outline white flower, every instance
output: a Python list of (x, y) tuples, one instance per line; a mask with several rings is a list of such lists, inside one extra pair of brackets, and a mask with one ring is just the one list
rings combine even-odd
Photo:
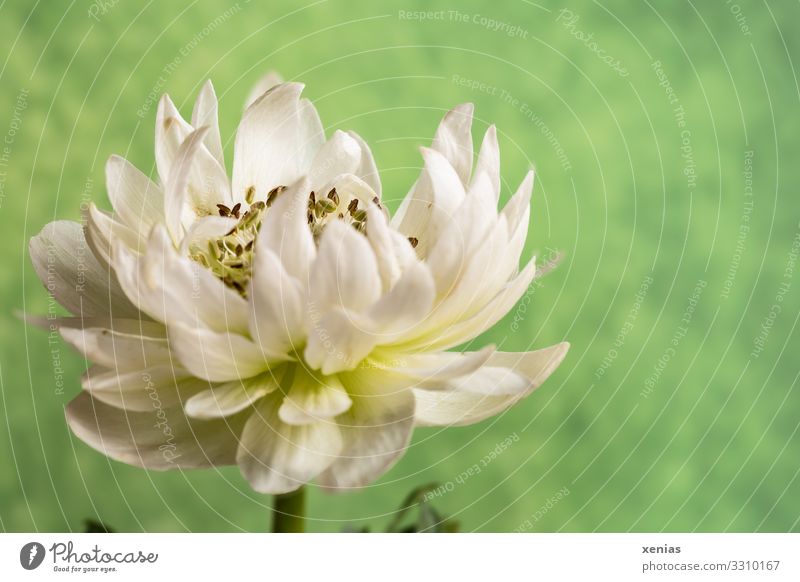
[(74, 315), (57, 321), (62, 336), (93, 363), (82, 380), (84, 391), (67, 406), (67, 422), (78, 437), (113, 459), (153, 469), (194, 468), (236, 463), (256, 491), (287, 493), (314, 479), (325, 488), (361, 487), (382, 475), (405, 451), (414, 426), (471, 424), (505, 410), (538, 387), (566, 356), (566, 343), (527, 353), (503, 353), (490, 346), (475, 352), (448, 352), (490, 328), (513, 307), (534, 279), (534, 262), (517, 268), (528, 230), (533, 173), (528, 174), (511, 200), (498, 212), (500, 182), (498, 145), (493, 125), (486, 133), (473, 170), (472, 105), (461, 105), (444, 116), (431, 147), (421, 149), (426, 167), (391, 221), (381, 201), (381, 186), (370, 149), (357, 134), (337, 131), (327, 141), (315, 107), (300, 97), (302, 84), (265, 82), (246, 110), (236, 135), (232, 179), (227, 176), (217, 121), (217, 101), (210, 82), (203, 87), (188, 124), (166, 95), (158, 105), (155, 151), (160, 184), (154, 183), (124, 159), (113, 156), (106, 165), (107, 186), (114, 213), (91, 207), (84, 226), (66, 220), (49, 224), (30, 243), (35, 270), (59, 302)]

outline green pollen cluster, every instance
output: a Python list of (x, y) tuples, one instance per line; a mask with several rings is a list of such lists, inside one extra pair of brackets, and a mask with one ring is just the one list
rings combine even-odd
[[(231, 209), (223, 204), (217, 204), (219, 215), (238, 220), (237, 224), (223, 236), (211, 239), (205, 245), (194, 245), (190, 250), (190, 257), (208, 269), (227, 285), (246, 297), (252, 271), (254, 247), (265, 213), (279, 196), (286, 190), (286, 186), (279, 186), (271, 190), (264, 201), (254, 201), (256, 188), (250, 185), (245, 192), (245, 199), (248, 209), (242, 213), (242, 203), (237, 203)], [(366, 234), (367, 226), (367, 210), (359, 207), (360, 199), (350, 198), (349, 203), (345, 206), (335, 188), (332, 188), (324, 198), (318, 198), (315, 192), (311, 191), (308, 197), (307, 212), (307, 222), (316, 243), (330, 220), (341, 220), (350, 225), (359, 233)], [(379, 198), (375, 197), (372, 202), (382, 209)], [(411, 246), (416, 246), (416, 239), (410, 238)]]
[(230, 208), (222, 204), (217, 205), (220, 216), (238, 219), (238, 223), (222, 237), (209, 240), (205, 247), (194, 246), (190, 254), (191, 258), (210, 270), (227, 285), (239, 292), (242, 296), (246, 296), (248, 283), (252, 275), (253, 254), (255, 241), (259, 231), (265, 211), (287, 187), (279, 186), (270, 191), (265, 201), (254, 201), (255, 187), (248, 188), (245, 197), (250, 208), (241, 214), (241, 202)]

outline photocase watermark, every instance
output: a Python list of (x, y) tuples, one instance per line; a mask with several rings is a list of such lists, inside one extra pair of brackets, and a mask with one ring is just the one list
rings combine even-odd
[[(800, 253), (800, 230), (798, 230), (795, 234), (788, 252), (782, 276), (782, 280), (777, 289), (770, 307), (766, 316), (762, 319), (758, 333), (753, 341), (753, 348), (750, 354), (750, 358), (757, 359), (764, 350), (770, 333), (773, 327), (775, 322), (783, 309), (783, 302), (785, 297), (791, 289), (792, 281)], [(800, 229), (800, 223), (797, 227)]]
[(121, 0), (95, 0), (90, 4), (87, 12), (88, 16), (98, 22), (100, 22), (100, 17), (109, 13)]
[(177, 452), (177, 447), (173, 430), (169, 422), (156, 386), (148, 372), (143, 372), (142, 377), (145, 391), (152, 402), (152, 405), (155, 411), (156, 421), (153, 427), (161, 431), (165, 439), (163, 443), (157, 449), (161, 452), (163, 457), (167, 462), (172, 463), (182, 455)]
[(6, 187), (8, 167), (10, 163), (14, 144), (17, 134), (21, 128), (22, 122), (22, 114), (28, 106), (29, 92), (28, 88), (21, 88), (17, 94), (9, 125), (2, 142), (0, 145), (0, 208), (2, 208), (6, 195)]
[(467, 13), (452, 9), (453, 10), (418, 11), (398, 10), (398, 19), (418, 22), (431, 21), (444, 21), (475, 25), (496, 33), (502, 33), (509, 37), (515, 38), (528, 39), (530, 34), (528, 30), (505, 21), (497, 20), (479, 13)]
[(683, 162), (683, 167), (682, 172), (687, 180), (687, 188), (690, 192), (696, 187), (697, 183), (696, 165), (694, 156), (691, 131), (687, 128), (686, 113), (659, 59), (650, 64), (657, 77), (659, 84), (665, 91), (669, 104), (673, 106), (673, 114), (676, 125), (680, 132), (680, 151)]
[(558, 13), (556, 17), (556, 22), (561, 24), (571, 35), (579, 41), (598, 57), (599, 60), (608, 66), (621, 77), (627, 77), (630, 73), (620, 60), (607, 52), (604, 48), (602, 48), (594, 37), (594, 33), (587, 33), (577, 28), (577, 25), (580, 20), (580, 15), (567, 8), (563, 8)]
[(428, 502), (435, 498), (440, 497), (454, 490), (457, 485), (462, 485), (471, 478), (479, 474), (486, 468), (504, 452), (520, 439), (518, 434), (515, 432), (510, 435), (495, 445), (495, 447), (482, 457), (479, 461), (460, 473), (457, 477), (444, 483), (436, 488), (426, 492), (423, 498), (423, 502)]
[(627, 336), (633, 328), (638, 318), (641, 307), (654, 280), (649, 274), (642, 281), (634, 296), (634, 302), (626, 317), (625, 321), (616, 336), (612, 346), (607, 352), (600, 365), (595, 372), (595, 377), (599, 378), (603, 376), (617, 358), (619, 354), (618, 350), (624, 346)]
[(700, 279), (697, 282), (690, 296), (679, 324), (675, 330), (668, 346), (659, 358), (653, 368), (653, 371), (644, 383), (644, 387), (640, 394), (641, 398), (648, 398), (653, 392), (661, 376), (671, 360), (676, 356), (678, 347), (687, 334), (701, 296), (707, 285), (706, 280)]
[(747, 150), (744, 156), (744, 169), (743, 173), (744, 181), (744, 196), (742, 212), (737, 235), (736, 244), (720, 296), (722, 299), (728, 299), (739, 269), (746, 244), (746, 241), (750, 232), (750, 221), (754, 206), (753, 201), (753, 186), (752, 173), (754, 152), (751, 150)]
[(562, 500), (570, 494), (570, 490), (565, 485), (553, 495), (527, 519), (521, 523), (518, 527), (514, 529), (513, 533), (523, 533), (531, 530), (534, 526), (534, 524), (544, 517), (548, 513)]
[(158, 101), (168, 80), (179, 67), (185, 58), (210, 35), (231, 18), (242, 10), (241, 4), (237, 1), (234, 5), (210, 21), (187, 42), (182, 46), (174, 57), (162, 67), (159, 76), (148, 94), (144, 102), (137, 110), (137, 115), (143, 119), (147, 113)]

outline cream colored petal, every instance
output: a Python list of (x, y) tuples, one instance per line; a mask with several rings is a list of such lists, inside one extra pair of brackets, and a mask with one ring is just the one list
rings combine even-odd
[(105, 165), (106, 183), (108, 195), (115, 212), (123, 223), (135, 232), (148, 233), (154, 224), (164, 220), (164, 194), (161, 188), (153, 182), (128, 161), (119, 156), (111, 156)]
[[(471, 374), (483, 367), (495, 351), (494, 346), (489, 345), (476, 352), (443, 352), (430, 354), (408, 355), (398, 355), (396, 365), (391, 369), (395, 373), (408, 378), (408, 383), (418, 387), (441, 389), (444, 382)], [(388, 355), (382, 359), (389, 359)]]
[[(470, 389), (466, 389), (466, 384), (455, 385), (450, 381), (451, 390), (431, 390), (419, 388), (414, 389), (416, 400), (416, 425), (421, 426), (456, 426), (472, 424), (504, 411), (535, 390), (547, 379), (563, 360), (570, 344), (563, 343), (532, 352), (522, 353), (495, 353), (489, 360), (491, 371), (485, 382), (480, 377), (480, 371), (472, 374), (474, 382)], [(509, 389), (492, 384), (498, 382), (511, 382)], [(527, 388), (519, 390), (522, 377), (527, 380)], [(507, 373), (497, 372), (502, 369)]]
[(366, 315), (377, 333), (380, 334), (379, 343), (401, 341), (403, 337), (414, 334), (416, 327), (429, 316), (436, 297), (436, 288), (433, 276), (427, 264), (419, 262), (406, 269), (393, 288), (386, 293), (367, 311)]
[[(406, 236), (418, 238), (417, 254), (422, 257), (427, 256), (448, 216), (452, 215), (463, 199), (464, 187), (468, 182), (472, 161), (472, 144), (470, 132), (473, 107), (468, 103), (457, 107), (445, 115), (437, 130), (431, 149), (440, 154), (441, 160), (423, 150), (426, 165), (417, 181), (401, 204), (392, 221), (393, 226)], [(458, 188), (447, 186), (451, 172), (436, 169), (444, 166), (442, 160), (450, 167), (460, 187)], [(438, 179), (440, 186), (437, 192), (433, 186), (431, 171), (441, 174)]]
[(209, 130), (205, 137), (204, 144), (210, 153), (218, 163), (221, 168), (225, 169), (225, 163), (220, 134), (218, 119), (218, 101), (211, 81), (207, 80), (204, 84), (196, 100), (192, 114), (192, 124), (195, 128), (208, 127)]
[(189, 420), (178, 406), (159, 408), (154, 407), (146, 412), (130, 412), (110, 406), (91, 398), (85, 391), (71, 401), (65, 410), (67, 422), (76, 436), (94, 449), (111, 458), (128, 464), (155, 470), (201, 468), (234, 464), (238, 442), (246, 416), (242, 415), (219, 420), (207, 421)]
[(492, 193), (486, 175), (482, 174), (470, 190), (470, 194), (444, 227), (429, 255), (427, 261), (435, 278), (438, 298), (443, 298), (455, 292), (474, 258), (477, 251), (485, 247), (486, 233), (490, 231), (497, 222)]
[(361, 152), (360, 157), (360, 161), (354, 173), (361, 179), (368, 184), (380, 199), (382, 189), (379, 175), (375, 161), (370, 148), (364, 139), (356, 133), (352, 131), (347, 131), (348, 135), (354, 139), (359, 144)]
[(403, 345), (408, 349), (423, 347), (430, 351), (438, 351), (445, 350), (464, 343), (474, 338), (490, 328), (509, 312), (524, 294), (533, 280), (536, 272), (534, 259), (511, 281), (507, 284), (477, 313), (468, 319), (460, 321), (442, 329), (433, 329), (413, 342)]
[(116, 244), (114, 250), (114, 266), (122, 286), (130, 300), (143, 311), (160, 322), (205, 326), (217, 331), (230, 331), (240, 333), (248, 333), (248, 306), (243, 298), (200, 264), (178, 254), (163, 226), (157, 226), (150, 237), (145, 255), (135, 255), (122, 244)]
[(180, 250), (180, 254), (184, 256), (188, 256), (192, 247), (197, 248), (205, 252), (208, 247), (208, 240), (219, 238), (227, 234), (238, 222), (235, 218), (229, 217), (218, 216), (206, 216), (198, 218), (189, 229), (181, 242)]
[(97, 400), (112, 406), (136, 412), (176, 406), (193, 395), (209, 387), (208, 382), (193, 377), (176, 363), (176, 365), (166, 364), (150, 366), (146, 368), (131, 370), (110, 369), (99, 366), (92, 366), (81, 376), (81, 383), (84, 390), (88, 392)]
[(367, 309), (380, 297), (381, 284), (375, 255), (365, 237), (341, 221), (332, 221), (326, 227), (320, 239), (319, 251), (310, 275), (308, 311), (313, 320), (315, 313), (324, 314), (332, 307), (339, 307), (357, 312)]
[(282, 77), (276, 71), (271, 71), (264, 75), (253, 87), (246, 98), (244, 110), (248, 109), (251, 105), (271, 89), (277, 85), (284, 82)]
[(307, 223), (306, 213), (309, 192), (307, 180), (301, 179), (281, 194), (266, 214), (260, 230), (256, 247), (256, 255), (263, 249), (269, 250), (280, 259), (286, 271), (302, 285), (308, 284), (310, 268), (317, 254), (316, 245)]
[[(185, 212), (181, 217), (187, 227), (191, 217), (189, 212), (204, 214), (217, 213), (216, 203), (231, 204), (230, 184), (223, 165), (212, 155), (204, 144), (208, 131), (207, 129), (194, 150), (186, 179), (186, 192), (183, 197)], [(200, 128), (193, 127), (183, 119), (168, 96), (164, 95), (159, 103), (156, 122), (156, 139), (155, 143), (156, 161), (162, 184), (166, 186), (175, 170), (179, 155), (184, 156), (180, 148), (193, 132)], [(170, 195), (167, 190), (164, 197), (168, 199)], [(169, 200), (165, 204), (169, 208)], [(168, 219), (172, 216), (166, 213)]]
[(527, 216), (529, 216), (531, 196), (534, 180), (534, 173), (531, 169), (526, 175), (516, 192), (502, 210), (502, 215), (506, 217), (508, 224), (510, 233), (514, 233), (523, 220), (527, 221)]
[(276, 86), (255, 101), (244, 114), (236, 135), (233, 169), (233, 197), (243, 196), (250, 187), (256, 188), (256, 199), (264, 199), (269, 191), (278, 186), (289, 186), (307, 173), (317, 152), (324, 142), (324, 132), (316, 110), (309, 102), (300, 99), (303, 84), (287, 83)]
[(174, 159), (181, 144), (194, 129), (190, 124), (185, 121), (168, 95), (164, 94), (159, 101), (156, 117), (155, 140), (155, 153), (157, 169), (162, 184), (166, 183), (169, 178)]
[(361, 162), (361, 149), (359, 143), (346, 133), (337, 130), (329, 140), (325, 142), (315, 155), (308, 172), (309, 185), (310, 189), (316, 192), (320, 198), (328, 194), (323, 188), (335, 177), (344, 174), (353, 174)]
[(137, 232), (122, 223), (112, 214), (98, 209), (94, 203), (90, 203), (89, 209), (84, 214), (85, 224), (84, 228), (85, 238), (95, 256), (107, 265), (113, 264), (112, 257), (112, 241), (117, 240), (121, 241), (132, 251), (139, 252), (144, 250), (147, 233)]
[(378, 337), (370, 323), (365, 317), (338, 308), (334, 308), (318, 318), (312, 313), (304, 356), (305, 361), (314, 369), (318, 369), (324, 374), (328, 375), (355, 368), (373, 349), (378, 341)]
[(414, 422), (415, 400), (411, 389), (397, 386), (391, 374), (384, 371), (372, 369), (358, 369), (341, 377), (353, 402), (349, 411), (338, 418), (342, 433), (344, 445), (339, 459), (316, 479), (322, 487), (338, 490), (345, 490), (364, 486), (379, 478), (402, 456), (408, 446)]
[(284, 354), (264, 354), (258, 345), (247, 338), (233, 333), (220, 333), (198, 327), (191, 327), (180, 324), (169, 325), (168, 331), (171, 349), (181, 364), (195, 376), (214, 382), (225, 382), (254, 376), (269, 369), (270, 363), (287, 359)]
[(301, 425), (313, 423), (320, 421), (327, 421), (347, 411), (352, 403), (342, 385), (335, 376), (323, 376), (316, 372), (305, 369), (302, 365), (298, 365), (293, 368), (294, 375), (290, 390), (284, 399), (279, 409), (279, 418), (288, 424)]
[(367, 238), (371, 245), (376, 257), (383, 285), (384, 293), (392, 288), (397, 282), (403, 272), (415, 266), (420, 262), (414, 249), (408, 238), (391, 228), (384, 213), (375, 204), (371, 204), (367, 206), (368, 219)]
[(485, 133), (479, 153), (477, 162), (473, 176), (473, 182), (480, 174), (485, 173), (489, 178), (491, 182), (491, 186), (495, 196), (495, 204), (499, 201), (501, 183), (500, 172), (500, 157), (496, 129), (495, 125), (491, 125)]
[(134, 371), (151, 366), (171, 364), (171, 357), (164, 327), (148, 326), (139, 333), (125, 333), (111, 327), (91, 327), (81, 328), (61, 327), (60, 332), (64, 339), (93, 363), (120, 371)]
[(266, 373), (252, 378), (234, 381), (212, 387), (193, 396), (185, 402), (184, 409), (187, 415), (194, 418), (209, 419), (231, 416), (249, 407), (263, 397), (277, 389), (278, 385), (270, 373)]
[(434, 137), (432, 148), (444, 155), (444, 156), (456, 171), (463, 186), (468, 183), (472, 167), (473, 155), (473, 145), (471, 133), (471, 129), (474, 107), (473, 103), (466, 103), (457, 106), (448, 112), (443, 119)]
[(84, 237), (84, 231), (79, 223), (68, 221), (57, 221), (47, 224), (29, 243), (29, 252), (34, 269), (42, 283), (51, 295), (72, 314), (88, 317), (139, 317), (139, 312), (126, 297), (113, 270), (96, 259)]
[(305, 293), (299, 282), (288, 273), (280, 260), (269, 248), (257, 244), (254, 259), (254, 268), (249, 290), (250, 318), (250, 334), (256, 343), (263, 347), (265, 351), (274, 353), (289, 352), (297, 348), (304, 338), (305, 334), (304, 320), (305, 316)]
[(295, 490), (312, 480), (335, 461), (342, 449), (342, 437), (338, 426), (335, 422), (323, 421), (300, 425), (290, 425), (280, 420), (278, 414), (280, 395), (270, 395), (260, 400), (245, 426), (237, 455), (238, 466), (254, 490), (268, 494), (284, 494)]
[(177, 150), (165, 188), (165, 209), (166, 223), (176, 245), (183, 239), (184, 230), (189, 230), (198, 217), (217, 213), (217, 203), (227, 203), (230, 198), (227, 177), (221, 167), (208, 153), (203, 143), (208, 133), (208, 127), (202, 127), (189, 134)]

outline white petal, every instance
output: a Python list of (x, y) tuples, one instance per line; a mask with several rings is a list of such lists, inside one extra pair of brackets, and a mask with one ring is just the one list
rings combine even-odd
[(324, 142), (324, 132), (316, 110), (309, 102), (299, 100), (303, 85), (294, 82), (276, 86), (253, 103), (244, 114), (236, 135), (233, 171), (233, 194), (235, 198), (242, 195), (251, 187), (255, 187), (257, 199), (264, 198), (270, 190), (278, 186), (289, 186), (307, 172), (315, 155)]
[(238, 222), (234, 217), (226, 217), (218, 216), (205, 216), (197, 219), (189, 229), (181, 242), (180, 253), (182, 255), (188, 256), (193, 247), (205, 252), (208, 248), (208, 241), (212, 239), (220, 238), (229, 232)]
[(316, 192), (320, 198), (328, 193), (321, 189), (335, 177), (344, 174), (353, 174), (361, 162), (361, 149), (359, 143), (346, 133), (337, 130), (329, 140), (323, 144), (315, 156), (308, 173), (309, 185), (310, 189)]
[(257, 100), (271, 89), (277, 85), (283, 83), (282, 77), (276, 72), (270, 71), (260, 79), (253, 87), (247, 96), (244, 109), (248, 108)]
[(229, 416), (244, 410), (263, 397), (277, 389), (278, 385), (273, 377), (269, 373), (243, 380), (237, 380), (209, 388), (189, 398), (184, 405), (184, 409), (187, 415), (194, 418), (208, 419)]
[(136, 256), (122, 244), (116, 244), (114, 250), (114, 267), (120, 279), (120, 284), (131, 301), (143, 311), (160, 322), (207, 326), (214, 330), (246, 333), (248, 329), (248, 307), (246, 301), (235, 291), (231, 289), (199, 263), (178, 255), (163, 226), (157, 226), (150, 237), (145, 255)]
[(499, 148), (495, 126), (491, 125), (487, 130), (484, 136), (473, 176), (473, 180), (483, 172), (490, 178), (492, 189), (495, 195), (495, 204), (499, 200), (500, 190), (500, 161)]
[(208, 134), (208, 127), (202, 127), (188, 135), (179, 148), (175, 156), (165, 188), (165, 213), (167, 224), (176, 243), (182, 239), (182, 228), (189, 229), (197, 218), (216, 214), (218, 210), (216, 205), (230, 203), (230, 193), (227, 175), (224, 170), (215, 159), (211, 157), (203, 143)]
[(344, 443), (340, 458), (318, 477), (317, 481), (323, 488), (344, 489), (364, 486), (381, 476), (400, 458), (407, 448), (413, 427), (415, 400), (410, 388), (398, 388), (390, 379), (390, 373), (378, 370), (360, 369), (341, 376), (353, 403), (351, 409), (338, 418), (341, 428)]
[(367, 316), (374, 324), (376, 332), (389, 337), (379, 339), (380, 343), (399, 341), (404, 334), (412, 332), (430, 313), (436, 296), (436, 289), (433, 276), (427, 265), (421, 262), (407, 268), (394, 287), (380, 298), (367, 312)]
[(161, 189), (139, 170), (122, 157), (112, 155), (108, 160), (105, 167), (107, 191), (112, 205), (116, 213), (124, 224), (136, 232), (149, 232), (153, 224), (164, 220), (164, 195)]
[(506, 217), (510, 233), (514, 233), (525, 217), (527, 211), (529, 214), (531, 196), (534, 180), (534, 172), (529, 170), (516, 192), (502, 210), (502, 215)]
[(331, 419), (347, 411), (352, 403), (343, 387), (335, 376), (325, 376), (321, 377), (315, 372), (305, 369), (302, 365), (294, 366), (294, 376), (291, 388), (281, 404), (279, 411), (279, 416), (281, 420), (289, 424), (302, 425)]
[(407, 355), (401, 356), (397, 366), (393, 367), (392, 371), (409, 379), (409, 383), (419, 387), (439, 389), (442, 382), (470, 374), (483, 367), (495, 351), (495, 347), (490, 345), (476, 352), (443, 352), (432, 354)]
[(456, 106), (445, 115), (435, 135), (432, 148), (443, 154), (456, 171), (462, 184), (467, 185), (471, 172), (473, 157), (473, 147), (471, 129), (474, 106), (471, 102)]
[(167, 182), (177, 152), (180, 145), (193, 130), (192, 126), (184, 120), (170, 98), (165, 94), (160, 99), (157, 110), (155, 134), (155, 153), (157, 169), (163, 185)]
[(360, 315), (337, 308), (333, 309), (321, 316), (312, 312), (306, 347), (304, 351), (304, 358), (308, 365), (327, 375), (355, 368), (375, 348), (378, 338), (368, 320)]
[(265, 355), (257, 345), (241, 335), (229, 333), (219, 333), (198, 327), (190, 327), (180, 324), (175, 324), (168, 327), (171, 350), (176, 354), (178, 359), (194, 376), (216, 382), (224, 382), (254, 376), (268, 369), (270, 361), (277, 361), (281, 356)]
[(208, 388), (208, 382), (192, 377), (185, 369), (167, 364), (133, 370), (123, 371), (95, 366), (91, 366), (81, 378), (82, 386), (94, 399), (115, 407), (137, 412), (147, 411), (179, 405), (182, 401), (200, 391)]
[(277, 353), (293, 351), (303, 341), (305, 333), (304, 324), (304, 291), (298, 281), (289, 275), (282, 263), (273, 252), (257, 243), (254, 258), (254, 268), (249, 290), (251, 315), (250, 320), (250, 334), (256, 343), (269, 352)]
[(361, 151), (360, 160), (359, 164), (354, 173), (361, 179), (368, 184), (378, 197), (381, 198), (381, 183), (377, 167), (370, 148), (363, 138), (353, 131), (348, 131), (348, 135), (354, 139), (359, 144)]
[(323, 314), (331, 307), (336, 306), (357, 312), (364, 310), (370, 306), (380, 297), (381, 283), (375, 256), (366, 238), (344, 222), (336, 220), (327, 225), (320, 239), (319, 251), (310, 277), (309, 292), (309, 311), (313, 320), (315, 310), (318, 314)]
[(147, 234), (135, 231), (125, 225), (110, 213), (98, 209), (94, 203), (90, 203), (88, 211), (84, 213), (85, 224), (84, 228), (86, 240), (95, 256), (107, 265), (112, 265), (112, 241), (117, 240), (121, 241), (132, 250), (138, 252), (143, 249)]
[(472, 140), (470, 133), (473, 109), (472, 104), (462, 104), (446, 114), (437, 129), (432, 146), (433, 150), (440, 154), (443, 160), (451, 166), (461, 188), (439, 188), (439, 191), (434, 191), (430, 172), (434, 162), (429, 162), (430, 154), (426, 154), (426, 164), (419, 178), (404, 200), (393, 219), (393, 225), (406, 236), (418, 238), (417, 254), (423, 258), (427, 255), (446, 219), (460, 204), (463, 199), (463, 192), (471, 171), (473, 151)]
[(536, 273), (535, 260), (531, 260), (525, 268), (479, 311), (468, 319), (454, 323), (445, 329), (433, 330), (430, 334), (422, 337), (408, 346), (410, 348), (424, 346), (425, 350), (434, 351), (445, 350), (466, 342), (479, 335), (491, 327), (506, 315), (528, 289)]
[(262, 223), (257, 242), (256, 255), (263, 249), (270, 251), (279, 258), (288, 273), (303, 285), (307, 284), (311, 265), (316, 257), (317, 251), (314, 240), (307, 223), (306, 212), (309, 191), (307, 180), (301, 179), (281, 194), (267, 213)]
[(49, 293), (73, 315), (110, 317), (112, 313), (116, 317), (127, 317), (138, 318), (140, 314), (123, 293), (113, 270), (100, 264), (91, 251), (84, 237), (84, 231), (79, 223), (68, 221), (56, 221), (48, 224), (30, 240), (29, 251), (34, 269)]
[(164, 326), (157, 324), (150, 324), (143, 322), (141, 333), (125, 333), (112, 328), (87, 327), (82, 329), (67, 327), (60, 328), (61, 336), (93, 363), (120, 371), (133, 371), (152, 366), (170, 364), (170, 353)]
[[(566, 355), (570, 344), (562, 343), (544, 349), (526, 353), (495, 353), (489, 360), (490, 367), (505, 367), (508, 372), (506, 379), (511, 379), (513, 386), (508, 390), (509, 394), (497, 394), (498, 390), (493, 388), (494, 395), (480, 392), (488, 386), (480, 383), (473, 385), (474, 389), (466, 390), (466, 385), (456, 386), (454, 390), (430, 390), (418, 388), (413, 389), (416, 399), (416, 425), (421, 426), (437, 426), (473, 424), (505, 410), (538, 388), (557, 367)], [(525, 389), (517, 390), (520, 376), (526, 378), (529, 386)], [(498, 379), (495, 371), (489, 375)]]
[[(212, 155), (204, 144), (204, 137), (193, 152), (192, 161), (186, 181), (188, 190), (184, 199), (187, 209), (201, 214), (216, 213), (216, 203), (230, 204), (231, 200), (230, 184), (222, 164)], [(168, 96), (164, 95), (159, 103), (156, 124), (156, 160), (162, 184), (167, 184), (174, 171), (179, 156), (183, 155), (180, 149), (182, 145), (196, 129), (183, 119)], [(169, 198), (170, 194), (166, 192), (164, 197)], [(184, 219), (188, 221), (188, 214)]]
[(324, 421), (301, 425), (292, 425), (285, 423), (278, 418), (279, 397), (267, 396), (258, 403), (256, 410), (249, 418), (244, 428), (237, 456), (239, 467), (253, 489), (261, 493), (280, 494), (291, 492), (306, 484), (327, 468), (339, 455), (342, 445), (341, 432), (334, 422)]
[(438, 297), (444, 297), (454, 292), (467, 271), (476, 251), (484, 244), (487, 232), (496, 221), (496, 212), (493, 206), (493, 195), (489, 187), (488, 179), (485, 174), (481, 174), (474, 187), (470, 189), (470, 194), (444, 227), (428, 257), (428, 263), (435, 278)]
[(66, 419), (75, 435), (93, 448), (111, 458), (132, 465), (157, 470), (184, 468), (199, 468), (234, 464), (237, 446), (245, 417), (234, 417), (212, 421), (192, 421), (185, 416), (179, 407), (163, 408), (154, 408), (146, 412), (131, 412), (115, 408), (93, 399), (84, 391), (66, 406)]
[(207, 80), (204, 84), (196, 100), (192, 115), (192, 125), (197, 128), (207, 126), (209, 130), (205, 138), (204, 143), (210, 153), (218, 163), (220, 167), (224, 169), (225, 164), (219, 128), (218, 117), (218, 101), (211, 81)]
[(375, 254), (385, 292), (394, 286), (404, 270), (411, 267), (419, 262), (416, 254), (408, 239), (391, 228), (384, 213), (375, 204), (368, 204), (366, 208), (368, 216), (367, 238)]

